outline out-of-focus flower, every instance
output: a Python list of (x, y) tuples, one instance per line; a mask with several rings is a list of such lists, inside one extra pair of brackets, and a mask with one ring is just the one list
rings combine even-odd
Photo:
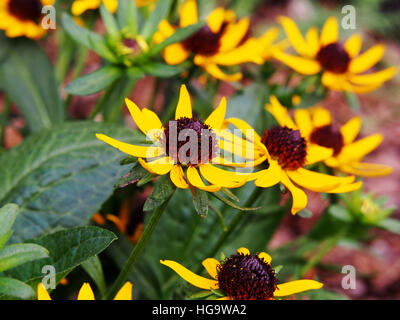
[(288, 38), (298, 55), (292, 55), (280, 50), (274, 50), (274, 57), (292, 68), (299, 73), (306, 75), (312, 75), (317, 74), (322, 71), (322, 80), (323, 85), (331, 89), (339, 91), (347, 91), (357, 93), (363, 93), (371, 91), (379, 87), (386, 81), (390, 79), (397, 73), (397, 67), (390, 67), (380, 71), (371, 73), (364, 73), (380, 61), (384, 54), (385, 50), (385, 46), (381, 44), (377, 44), (361, 54), (362, 39), (359, 34), (353, 34), (343, 45), (339, 40), (339, 28), (337, 19), (331, 16), (325, 23), (319, 37), (317, 28), (313, 27), (308, 30), (304, 38), (294, 21), (287, 17), (279, 17), (278, 20), (283, 27)]
[[(250, 62), (262, 64), (264, 59), (268, 58), (269, 49), (278, 35), (278, 31), (275, 27), (269, 30), (259, 38), (250, 37), (249, 26), (250, 22), (248, 18), (236, 19), (236, 15), (233, 11), (218, 7), (211, 12), (206, 19), (206, 25), (192, 35), (184, 41), (167, 46), (163, 52), (164, 58), (167, 63), (171, 65), (175, 65), (184, 62), (193, 54), (195, 64), (203, 68), (214, 77), (226, 81), (236, 81), (242, 79), (242, 74), (239, 72), (232, 74), (228, 74), (221, 70), (219, 66), (235, 66), (243, 63)], [(188, 0), (180, 7), (180, 18), (179, 27), (183, 28), (198, 22), (198, 18), (197, 5), (195, 0)], [(154, 36), (154, 42), (160, 43), (173, 34), (178, 29), (164, 19), (159, 26), (159, 30)]]
[[(96, 9), (100, 7), (101, 3), (104, 3), (105, 7), (112, 13), (113, 13), (117, 10), (118, 6), (118, 0), (75, 0), (72, 5), (71, 10), (73, 15), (80, 15), (86, 11)], [(158, 0), (133, 0), (131, 1), (135, 1), (137, 7), (140, 7), (149, 5), (153, 4)]]
[[(161, 175), (169, 173), (171, 180), (176, 187), (184, 189), (192, 187), (212, 192), (218, 191), (221, 187), (234, 188), (243, 185), (246, 181), (246, 175), (229, 171), (216, 167), (215, 164), (233, 167), (253, 166), (258, 163), (250, 161), (246, 163), (235, 163), (219, 156), (221, 149), (235, 152), (244, 157), (248, 145), (250, 149), (252, 144), (223, 130), (222, 127), (226, 111), (226, 101), (223, 97), (219, 105), (204, 122), (193, 117), (190, 97), (186, 87), (182, 85), (179, 99), (175, 114), (175, 120), (168, 121), (164, 126), (157, 115), (152, 111), (146, 108), (140, 109), (131, 101), (126, 98), (126, 103), (131, 114), (139, 129), (149, 138), (153, 140), (153, 145), (132, 145), (114, 139), (102, 134), (96, 134), (97, 138), (126, 153), (138, 158), (139, 163), (148, 171), (154, 174)], [(233, 147), (234, 143), (243, 143), (239, 150)], [(203, 178), (210, 184), (204, 184)], [(186, 168), (186, 178), (184, 172)]]
[(202, 264), (208, 273), (213, 279), (206, 278), (193, 273), (180, 264), (170, 260), (161, 260), (160, 263), (167, 266), (173, 270), (186, 281), (199, 288), (206, 290), (220, 290), (225, 296), (217, 300), (270, 300), (275, 298), (287, 296), (310, 290), (322, 288), (323, 284), (314, 280), (299, 280), (278, 284), (275, 271), (271, 265), (271, 256), (264, 252), (257, 254), (250, 254), (249, 249), (241, 247), (237, 250), (237, 254), (232, 255), (221, 262), (213, 258), (208, 258), (203, 260)]
[(333, 123), (331, 115), (327, 109), (320, 107), (315, 107), (308, 109), (298, 109), (294, 111), (294, 117), (296, 125), (299, 129), (303, 137), (312, 144), (322, 146), (333, 150), (332, 156), (323, 161), (327, 166), (332, 167), (344, 172), (360, 176), (369, 177), (376, 177), (390, 174), (394, 170), (390, 167), (385, 165), (370, 163), (365, 163), (361, 161), (366, 155), (374, 150), (379, 146), (383, 139), (382, 134), (377, 133), (358, 140), (355, 140), (361, 128), (362, 120), (359, 116), (354, 117), (340, 127)]
[(42, 16), (43, 18), (42, 10), (43, 6), (54, 4), (55, 0), (33, 0), (29, 1), (15, 0), (2, 0), (0, 3), (0, 29), (5, 31), (6, 36), (11, 38), (25, 36), (32, 39), (37, 39), (43, 37), (47, 31), (42, 25)]
[[(132, 285), (130, 282), (126, 282), (122, 288), (117, 293), (113, 300), (132, 300)], [(95, 300), (95, 297), (89, 283), (84, 283), (81, 288), (78, 294), (77, 300)], [(40, 282), (37, 287), (37, 296), (38, 300), (52, 300), (49, 294), (42, 283)]]
[[(293, 215), (307, 206), (307, 195), (299, 186), (315, 192), (340, 193), (352, 191), (361, 187), (362, 182), (354, 182), (355, 176), (339, 177), (311, 171), (303, 167), (322, 161), (332, 156), (334, 150), (314, 144), (309, 144), (298, 128), (289, 116), (287, 109), (280, 104), (276, 97), (272, 96), (266, 109), (272, 113), (280, 125), (264, 131), (263, 138), (256, 134), (252, 141), (257, 149), (255, 155), (265, 158), (269, 168), (250, 174), (248, 180), (255, 180), (255, 186), (266, 188), (281, 182), (291, 193), (293, 200), (291, 211)], [(226, 123), (231, 124), (243, 130), (250, 125), (242, 120), (236, 119), (227, 119)]]

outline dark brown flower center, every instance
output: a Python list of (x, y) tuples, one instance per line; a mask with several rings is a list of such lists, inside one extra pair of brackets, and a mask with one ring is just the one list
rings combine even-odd
[(344, 48), (340, 43), (332, 43), (323, 47), (318, 51), (317, 55), (317, 59), (323, 68), (334, 73), (344, 73), (347, 71), (350, 61), (350, 57)]
[(33, 21), (37, 22), (41, 16), (42, 4), (40, 0), (9, 0), (8, 7), (9, 13), (20, 20), (25, 21)]
[(277, 126), (265, 131), (262, 140), (272, 158), (278, 161), (279, 165), (284, 169), (295, 170), (301, 167), (305, 164), (307, 152), (305, 139), (301, 135), (299, 130), (295, 130), (285, 127)]
[(218, 268), (218, 277), (217, 277), (220, 289), (229, 297), (236, 300), (265, 300), (273, 298), (273, 295), (276, 288), (277, 279), (274, 271), (269, 263), (265, 262), (263, 258), (259, 258), (257, 255), (251, 254), (252, 255), (235, 254), (223, 261)]
[(208, 163), (217, 155), (219, 149), (216, 135), (209, 126), (205, 124), (200, 120), (196, 120), (192, 118), (182, 117), (180, 119), (169, 121), (164, 127), (164, 135), (161, 140), (162, 143), (168, 155), (176, 162), (187, 165), (194, 165)]
[(333, 155), (339, 154), (342, 149), (344, 144), (343, 137), (338, 127), (332, 124), (316, 128), (312, 132), (310, 138), (311, 142), (327, 148), (332, 148), (334, 151)]
[(227, 24), (224, 23), (220, 29), (217, 33), (212, 32), (212, 31), (208, 25), (206, 25), (200, 29), (188, 38), (183, 41), (183, 45), (185, 49), (195, 54), (199, 54), (208, 56), (217, 53), (220, 45), (220, 40), (223, 33), (225, 29)]

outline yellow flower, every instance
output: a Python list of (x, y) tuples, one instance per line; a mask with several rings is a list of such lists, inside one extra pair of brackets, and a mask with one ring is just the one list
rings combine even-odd
[[(221, 150), (226, 150), (245, 157), (248, 151), (254, 149), (251, 144), (232, 134), (222, 128), (226, 111), (226, 101), (223, 97), (219, 105), (204, 122), (193, 117), (190, 97), (186, 87), (181, 85), (180, 95), (175, 114), (175, 120), (169, 121), (164, 126), (157, 115), (152, 111), (146, 108), (140, 109), (130, 100), (126, 99), (127, 106), (138, 128), (149, 138), (153, 140), (154, 145), (132, 145), (114, 139), (102, 134), (96, 134), (96, 137), (123, 152), (138, 158), (139, 163), (149, 172), (159, 175), (170, 174), (171, 180), (176, 187), (186, 189), (190, 187), (212, 192), (216, 192), (221, 188), (236, 188), (246, 183), (247, 175), (224, 170), (213, 165), (217, 164), (230, 167), (243, 167), (256, 165), (264, 160), (235, 163), (219, 156)], [(255, 155), (248, 155), (251, 161)], [(204, 184), (203, 178), (210, 184)], [(186, 169), (186, 178), (183, 170)], [(232, 146), (238, 144), (239, 148)]]
[(292, 68), (299, 73), (306, 75), (313, 75), (322, 71), (322, 81), (323, 85), (331, 89), (339, 91), (347, 91), (357, 93), (363, 93), (371, 91), (379, 87), (386, 81), (390, 79), (397, 73), (397, 67), (391, 67), (377, 72), (365, 74), (364, 73), (376, 64), (383, 56), (386, 48), (381, 44), (377, 44), (361, 54), (362, 39), (359, 34), (353, 34), (343, 45), (339, 40), (339, 27), (336, 17), (330, 17), (325, 23), (319, 37), (317, 28), (313, 27), (308, 30), (304, 39), (294, 21), (287, 17), (279, 17), (278, 20), (283, 27), (290, 42), (298, 55), (294, 55), (286, 53), (280, 50), (274, 50), (274, 57)]
[[(304, 168), (305, 166), (322, 161), (332, 156), (334, 150), (314, 144), (309, 144), (290, 117), (286, 109), (279, 102), (273, 95), (270, 100), (271, 104), (266, 106), (266, 109), (272, 113), (280, 125), (265, 131), (262, 138), (256, 134), (252, 140), (256, 149), (255, 154), (267, 160), (268, 168), (249, 175), (248, 181), (255, 180), (255, 186), (266, 188), (281, 182), (291, 193), (293, 200), (291, 211), (293, 215), (307, 206), (307, 195), (299, 186), (315, 192), (338, 193), (348, 192), (361, 188), (362, 182), (354, 182), (355, 176), (338, 177), (315, 172)], [(226, 124), (232, 124), (242, 130), (249, 126), (245, 121), (237, 119), (227, 119)]]
[(180, 264), (170, 260), (161, 260), (160, 263), (167, 266), (173, 270), (186, 281), (199, 288), (206, 290), (221, 290), (226, 296), (217, 300), (269, 300), (274, 298), (287, 296), (299, 293), (304, 291), (322, 288), (323, 284), (313, 280), (298, 280), (280, 284), (277, 284), (276, 274), (271, 265), (271, 256), (264, 252), (257, 254), (250, 254), (249, 249), (241, 247), (237, 250), (237, 254), (233, 255), (221, 262), (213, 258), (208, 258), (203, 260), (202, 264), (208, 273), (213, 279), (206, 278), (195, 274)]
[[(269, 48), (278, 35), (278, 31), (275, 27), (269, 30), (257, 40), (249, 35), (249, 26), (250, 22), (248, 18), (244, 18), (237, 20), (233, 11), (218, 7), (211, 12), (206, 19), (206, 25), (182, 42), (173, 44), (166, 47), (163, 53), (165, 61), (171, 65), (182, 63), (192, 54), (194, 55), (194, 63), (203, 68), (214, 77), (226, 81), (239, 81), (243, 75), (239, 72), (232, 74), (227, 74), (222, 71), (219, 66), (233, 66), (247, 62), (262, 64), (263, 60), (260, 54), (268, 55)], [(183, 28), (198, 22), (198, 16), (196, 0), (186, 0), (180, 9), (180, 18), (179, 27)], [(156, 43), (160, 43), (173, 34), (177, 29), (164, 19), (159, 26), (159, 31), (155, 34), (153, 39)]]
[[(120, 289), (116, 295), (113, 300), (132, 300), (132, 285), (130, 282), (126, 282), (122, 288)], [(81, 288), (78, 294), (77, 300), (95, 300), (94, 294), (91, 288), (89, 283), (84, 283)], [(37, 294), (38, 300), (52, 300), (49, 294), (42, 283), (40, 282), (37, 287)]]
[(393, 169), (391, 167), (379, 164), (367, 163), (361, 162), (366, 155), (377, 148), (384, 138), (380, 133), (371, 135), (356, 141), (355, 140), (360, 130), (362, 122), (361, 118), (357, 116), (351, 119), (339, 128), (332, 121), (331, 115), (329, 111), (321, 107), (316, 107), (309, 109), (301, 109), (295, 110), (294, 117), (297, 126), (302, 134), (310, 143), (333, 149), (333, 155), (324, 161), (327, 166), (332, 167), (344, 172), (360, 176), (371, 177), (383, 176), (392, 173)]
[[(102, 2), (103, 2), (106, 8), (112, 13), (113, 13), (117, 10), (118, 6), (118, 0), (75, 0), (72, 5), (71, 10), (72, 14), (78, 16), (76, 15), (81, 15), (83, 13), (88, 10), (91, 10), (99, 8)], [(153, 4), (158, 0), (135, 0), (136, 6), (139, 7), (146, 6), (152, 4)]]
[(31, 0), (28, 5), (25, 1), (17, 0), (2, 0), (0, 3), (0, 30), (5, 30), (6, 36), (11, 38), (25, 36), (32, 39), (37, 39), (42, 37), (46, 34), (47, 30), (42, 27), (42, 10), (43, 6), (54, 4), (55, 0)]

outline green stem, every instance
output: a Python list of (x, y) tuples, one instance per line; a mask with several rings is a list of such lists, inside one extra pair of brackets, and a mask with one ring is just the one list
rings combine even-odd
[(166, 200), (158, 207), (154, 211), (151, 216), (138, 242), (133, 249), (126, 263), (118, 276), (109, 292), (107, 297), (109, 300), (113, 299), (126, 280), (130, 273), (135, 263), (141, 254), (146, 244), (150, 238), (154, 230), (170, 200), (173, 194)]

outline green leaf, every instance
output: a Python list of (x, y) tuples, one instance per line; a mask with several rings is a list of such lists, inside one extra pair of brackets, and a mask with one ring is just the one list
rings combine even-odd
[(87, 260), (82, 263), (82, 268), (86, 271), (96, 284), (103, 298), (106, 294), (106, 285), (102, 266), (100, 260), (97, 256), (93, 256)]
[(31, 285), (36, 286), (41, 280), (46, 275), (42, 273), (42, 268), (47, 265), (52, 265), (55, 269), (57, 283), (69, 272), (90, 258), (98, 254), (108, 247), (112, 242), (116, 240), (116, 236), (108, 230), (92, 226), (78, 227), (63, 230), (29, 241), (45, 247), (49, 250), (50, 254), (49, 258), (40, 259), (12, 269), (5, 272), (6, 275), (18, 279)]
[(130, 184), (132, 184), (137, 182), (148, 175), (148, 171), (144, 169), (141, 165), (137, 164), (128, 172), (128, 173), (123, 176), (115, 183), (114, 187), (117, 188), (122, 188)]
[(93, 72), (89, 74), (83, 76), (69, 83), (65, 89), (69, 93), (75, 95), (89, 95), (100, 91), (104, 89), (109, 85), (119, 78), (120, 78), (123, 73), (121, 69), (117, 67), (112, 65), (108, 65)]
[(53, 67), (48, 57), (35, 41), (25, 38), (5, 40), (8, 45), (7, 55), (2, 60), (0, 64), (0, 79), (1, 87), (6, 91), (8, 95), (21, 111), (31, 131), (36, 131), (43, 128), (51, 127), (52, 125), (61, 123), (65, 117), (65, 111), (62, 105), (55, 79)]
[(118, 37), (120, 32), (117, 21), (114, 17), (107, 9), (104, 5), (103, 2), (100, 7), (100, 13), (108, 34), (112, 37)]
[(328, 213), (334, 217), (338, 219), (346, 222), (350, 222), (352, 221), (352, 217), (351, 216), (345, 207), (342, 206), (337, 204), (332, 204), (328, 209)]
[(182, 67), (178, 66), (169, 65), (162, 63), (148, 63), (146, 64), (141, 66), (141, 68), (146, 74), (157, 77), (165, 78), (169, 78), (174, 76), (183, 72), (184, 70)]
[(118, 8), (117, 13), (117, 18), (121, 29), (124, 29), (128, 31), (128, 35), (131, 37), (135, 37), (137, 34), (138, 27), (137, 16), (137, 12), (136, 5), (134, 1), (126, 0), (119, 0)]
[(19, 243), (17, 244), (12, 244), (5, 247), (0, 252), (0, 272), (16, 267), (25, 263), (39, 259), (48, 257), (48, 250), (36, 244), (27, 243), (25, 244)]
[(154, 34), (157, 30), (160, 22), (166, 17), (171, 7), (172, 1), (173, 0), (164, 0), (162, 1), (158, 1), (155, 8), (154, 9), (151, 13), (149, 17), (145, 22), (142, 28), (141, 29), (140, 33), (145, 39), (150, 40)]
[(19, 242), (64, 228), (86, 224), (94, 213), (98, 211), (101, 205), (113, 192), (113, 186), (119, 177), (127, 172), (128, 168), (119, 165), (119, 160), (124, 157), (124, 154), (96, 138), (95, 133), (102, 133), (128, 143), (143, 143), (145, 139), (142, 134), (119, 125), (82, 121), (63, 124), (56, 128), (42, 131), (30, 136), (16, 147), (0, 155), (0, 191), (0, 206), (11, 202), (19, 205), (21, 210), (14, 224), (14, 233), (11, 238), (12, 242)]
[(62, 24), (67, 33), (78, 43), (94, 51), (102, 57), (110, 62), (117, 63), (118, 61), (114, 53), (110, 50), (104, 37), (100, 35), (85, 28), (78, 26), (71, 17), (67, 14), (63, 12), (62, 19)]
[(154, 187), (152, 194), (148, 197), (144, 205), (143, 211), (151, 211), (158, 207), (170, 197), (174, 192), (176, 188), (172, 183), (169, 177), (169, 175), (162, 175), (164, 176), (160, 176)]
[(19, 210), (18, 206), (15, 204), (9, 203), (11, 204), (7, 204), (0, 208), (0, 250), (2, 249), (9, 238), (12, 234), (12, 227), (16, 218), (18, 214)]
[(396, 219), (390, 218), (386, 218), (378, 223), (377, 226), (381, 228), (383, 228), (394, 233), (399, 234), (400, 234), (400, 221)]
[(261, 208), (259, 207), (244, 207), (240, 206), (233, 202), (223, 197), (216, 192), (213, 192), (212, 195), (219, 200), (229, 206), (235, 209), (242, 211), (255, 211)]
[(0, 296), (5, 295), (3, 296), (24, 299), (31, 299), (35, 297), (35, 293), (31, 287), (23, 282), (20, 281), (15, 279), (4, 277), (0, 277)]
[(312, 213), (311, 211), (307, 209), (304, 209), (300, 211), (296, 214), (299, 216), (303, 218), (306, 218), (307, 219), (312, 217)]
[(193, 199), (194, 206), (197, 213), (203, 218), (207, 217), (209, 204), (208, 199), (208, 194), (206, 191), (198, 189), (196, 189), (196, 195)]

